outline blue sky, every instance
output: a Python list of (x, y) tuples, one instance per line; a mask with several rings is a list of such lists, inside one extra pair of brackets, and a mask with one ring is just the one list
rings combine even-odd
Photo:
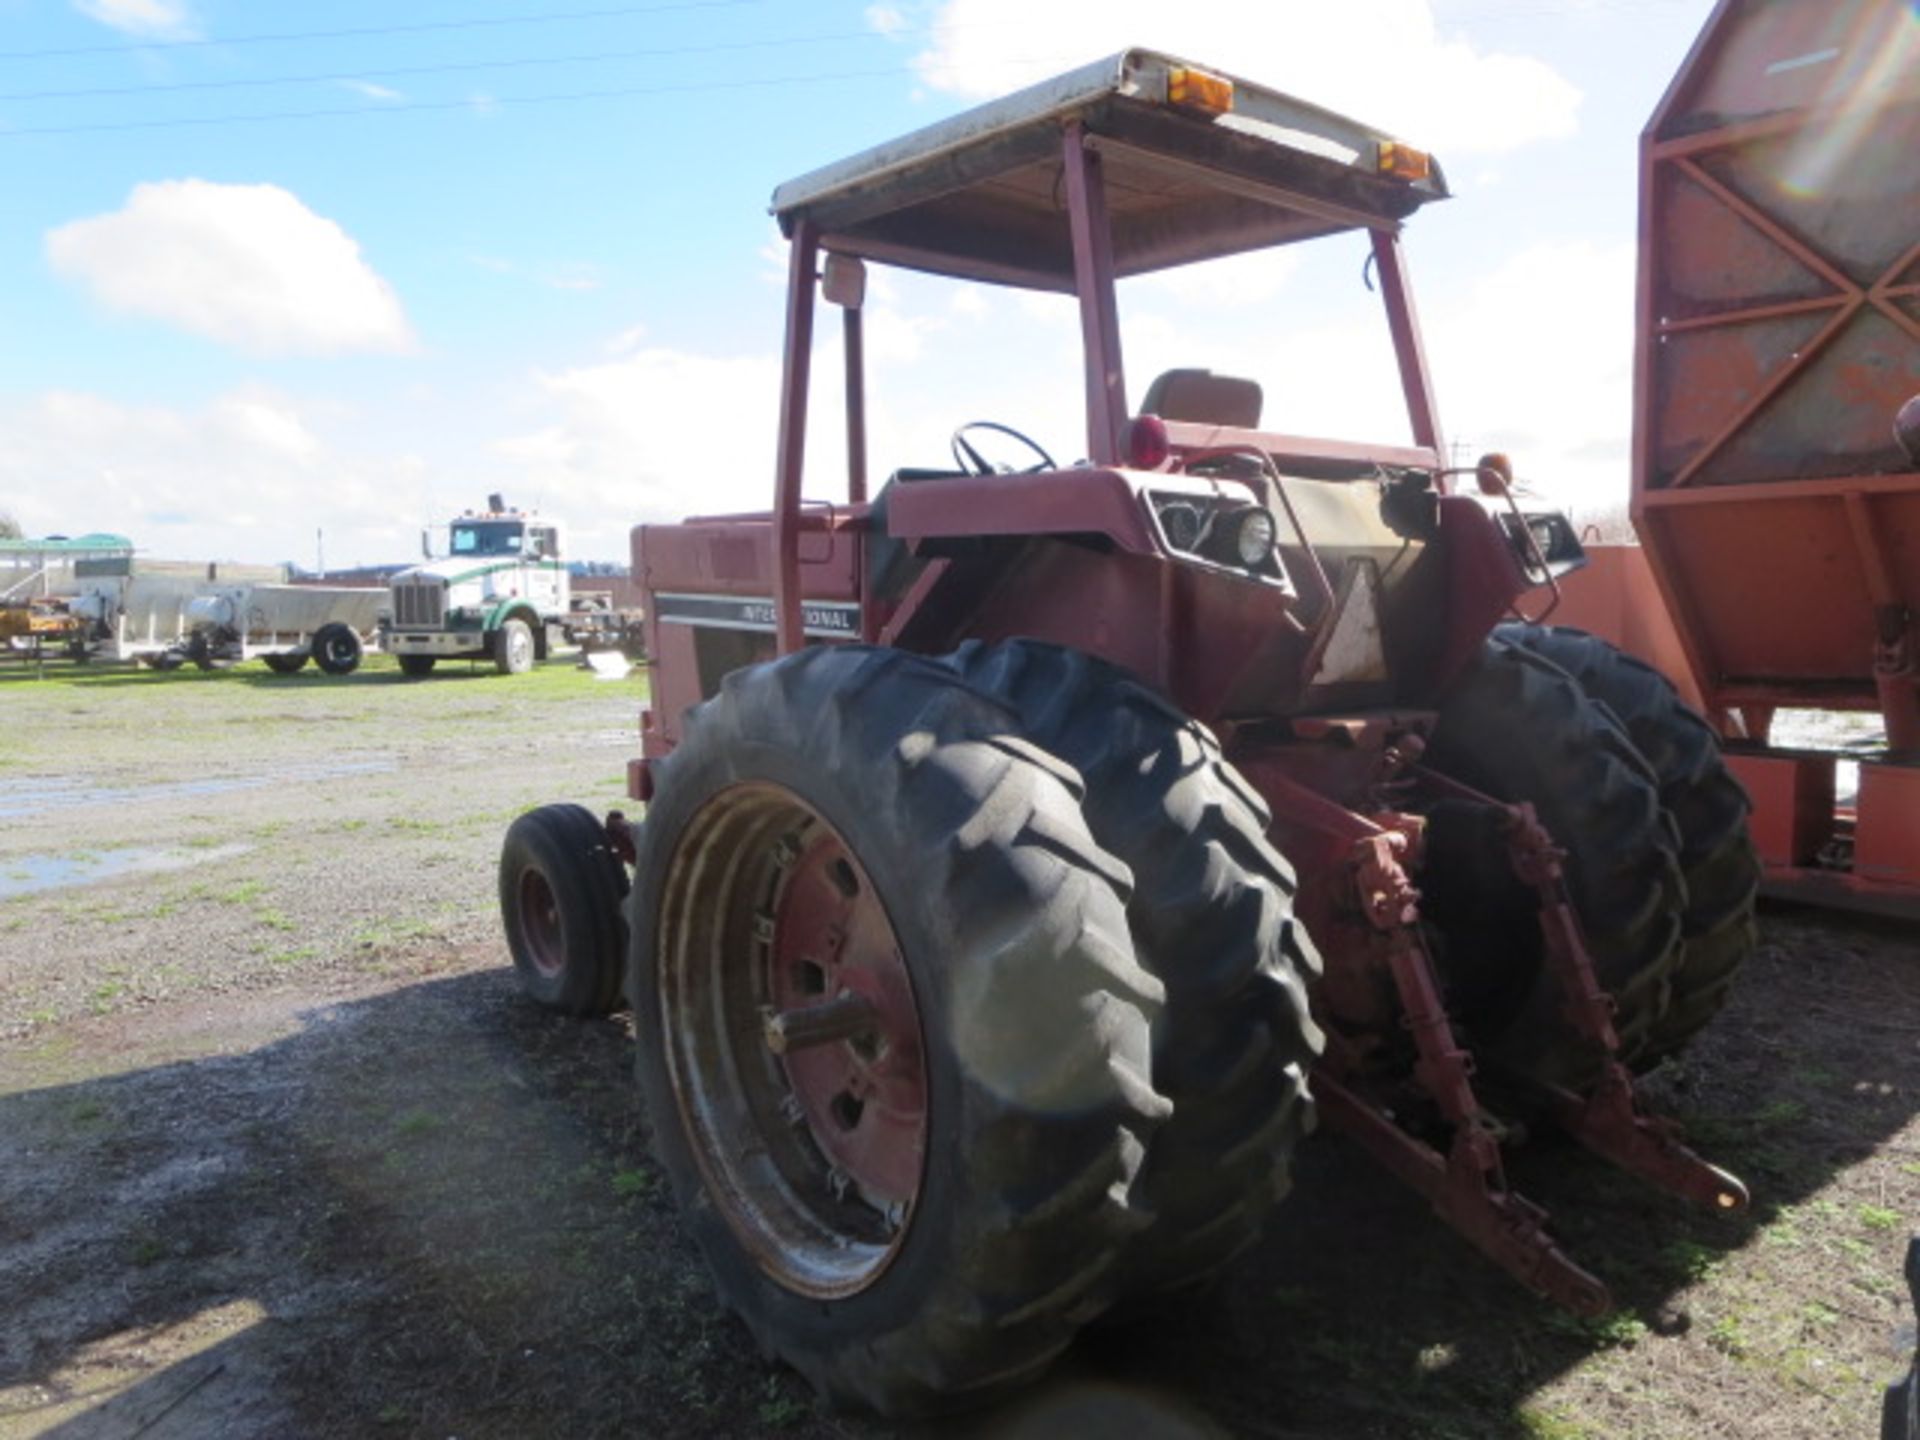
[[(1710, 9), (1709, 0), (1105, 0), (893, 0), (883, 4), (784, 0), (422, 0), (403, 8), (357, 0), (0, 0), (0, 504), (31, 533), (119, 530), (158, 556), (314, 562), (316, 529), (333, 564), (404, 557), (422, 524), (498, 489), (570, 521), (583, 554), (619, 558), (632, 522), (763, 503), (770, 483), (782, 278), (766, 197), (780, 180), (1128, 43), (1157, 44), (1355, 114), (1439, 154), (1457, 198), (1416, 218), (1407, 241), (1449, 435), (1513, 450), (1523, 479), (1591, 516), (1625, 504), (1636, 134)], [(1359, 287), (1359, 250), (1341, 243), (1124, 287), (1122, 301), (1133, 394), (1164, 364), (1197, 363), (1262, 377), (1277, 428), (1387, 440), (1401, 437), (1377, 300)], [(1058, 301), (896, 275), (877, 276), (871, 310), (877, 469), (938, 459), (954, 423), (991, 416), (1076, 454), (1082, 433), (1072, 312)], [(814, 491), (836, 494), (837, 435), (816, 426)]]

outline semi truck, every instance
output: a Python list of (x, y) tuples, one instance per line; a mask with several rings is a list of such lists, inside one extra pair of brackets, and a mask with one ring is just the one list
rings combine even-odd
[(570, 582), (559, 522), (507, 506), (500, 494), (493, 494), (484, 512), (465, 511), (447, 525), (447, 554), (435, 557), (429, 531), (421, 537), (426, 563), (401, 572), (390, 581), (388, 609), (380, 616), (381, 643), (408, 676), (426, 676), (441, 659), (490, 660), (502, 674), (522, 674), (547, 655), (553, 636), (564, 631), (571, 611)]
[(641, 608), (621, 604), (620, 587), (574, 591), (561, 523), (508, 506), (497, 492), (482, 512), (466, 511), (448, 524), (446, 556), (435, 556), (431, 529), (422, 533), (422, 549), (428, 563), (402, 571), (390, 581), (389, 602), (379, 621), (382, 647), (397, 656), (402, 672), (417, 677), (429, 674), (441, 658), (491, 661), (502, 674), (522, 674), (559, 644), (623, 651), (637, 658), (644, 645)]

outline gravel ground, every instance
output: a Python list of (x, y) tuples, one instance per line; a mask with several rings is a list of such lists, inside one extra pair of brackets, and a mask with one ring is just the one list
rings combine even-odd
[[(824, 1413), (716, 1307), (643, 1142), (622, 1021), (566, 1022), (521, 1003), (506, 972), (491, 890), (498, 837), (514, 813), (550, 799), (616, 807), (643, 689), (552, 665), (519, 680), (456, 672), (409, 684), (378, 661), (356, 676), (99, 672), (0, 683), (0, 1436), (879, 1435), (878, 1426)], [(1415, 1436), (1510, 1439), (1869, 1436), (1903, 1310), (1899, 1255), (1920, 1208), (1920, 946), (1908, 930), (1777, 911), (1731, 1011), (1651, 1091), (1708, 1153), (1749, 1179), (1755, 1208), (1731, 1222), (1690, 1213), (1569, 1150), (1538, 1145), (1515, 1160), (1515, 1183), (1554, 1207), (1556, 1232), (1612, 1285), (1622, 1309), (1598, 1323), (1570, 1322), (1520, 1293), (1339, 1141), (1315, 1140), (1281, 1220), (1215, 1296), (1131, 1328), (1092, 1331), (1048, 1382), (1001, 1412), (925, 1431), (930, 1435)]]

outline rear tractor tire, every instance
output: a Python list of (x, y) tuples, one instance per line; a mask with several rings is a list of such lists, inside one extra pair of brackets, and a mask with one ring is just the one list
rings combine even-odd
[[(1651, 1052), (1655, 1026), (1667, 1009), (1670, 980), (1680, 959), (1684, 891), (1674, 824), (1663, 809), (1653, 772), (1612, 715), (1557, 666), (1522, 647), (1493, 638), (1446, 695), (1426, 761), (1436, 770), (1506, 803), (1529, 802), (1552, 840), (1566, 852), (1565, 881), (1599, 983), (1613, 998), (1621, 1059), (1635, 1065)], [(1448, 802), (1436, 807), (1429, 832), (1429, 862), (1423, 881), (1429, 919), (1438, 927), (1450, 1005), (1484, 1055), (1518, 1076), (1577, 1086), (1596, 1074), (1600, 1057), (1581, 1043), (1561, 1013), (1564, 991), (1546, 961), (1534, 894), (1513, 875), (1502, 844), (1480, 808)]]
[(1127, 915), (1137, 959), (1167, 990), (1154, 1039), (1153, 1082), (1175, 1109), (1150, 1142), (1140, 1188), (1154, 1221), (1131, 1244), (1122, 1275), (1130, 1299), (1198, 1285), (1214, 1276), (1256, 1240), (1266, 1216), (1288, 1190), (1292, 1148), (1313, 1127), (1306, 1075), (1323, 1042), (1310, 1014), (1306, 985), (1320, 973), (1319, 957), (1293, 914), (1295, 873), (1265, 838), (1270, 817), (1263, 801), (1222, 755), (1213, 734), (1117, 667), (1075, 651), (1019, 639), (991, 647), (969, 642), (944, 663), (1015, 709), (1030, 740), (1077, 768), (1087, 789), (1084, 812), (1095, 839), (1129, 865), (1135, 880)]
[(530, 672), (535, 658), (535, 643), (532, 631), (525, 620), (510, 617), (495, 633), (493, 644), (495, 664), (499, 673), (506, 675), (520, 675)]
[(1643, 1069), (1678, 1051), (1724, 1007), (1736, 976), (1758, 943), (1755, 912), (1761, 867), (1748, 832), (1749, 797), (1725, 765), (1717, 737), (1701, 715), (1689, 708), (1664, 676), (1597, 637), (1573, 628), (1511, 625), (1501, 629), (1498, 636), (1552, 662), (1574, 678), (1590, 698), (1611, 710), (1654, 773), (1662, 805), (1675, 823), (1687, 899), (1682, 915), (1683, 949), (1670, 981), (1670, 1002), (1634, 1063)]
[(1034, 1375), (1113, 1299), (1117, 1259), (1146, 1221), (1134, 1189), (1151, 1130), (1169, 1109), (1148, 1078), (1160, 986), (1135, 963), (1125, 915), (1127, 872), (1085, 829), (1075, 772), (1022, 738), (1016, 716), (936, 663), (899, 652), (850, 645), (813, 648), (728, 675), (718, 696), (691, 712), (682, 744), (661, 765), (639, 844), (628, 991), (636, 1010), (637, 1065), (657, 1149), (722, 1295), (767, 1350), (791, 1364), (832, 1401), (901, 1416), (974, 1406)]
[(523, 814), (510, 826), (503, 843), (497, 879), (502, 918), (520, 989), (538, 1004), (570, 1015), (605, 1015), (619, 1007), (627, 939), (623, 908), (628, 889), (627, 874), (604, 829), (589, 811), (577, 805), (553, 804)]
[(358, 634), (344, 622), (328, 622), (313, 633), (310, 643), (311, 653), (315, 663), (324, 674), (337, 677), (351, 674), (359, 666), (362, 656), (362, 645)]

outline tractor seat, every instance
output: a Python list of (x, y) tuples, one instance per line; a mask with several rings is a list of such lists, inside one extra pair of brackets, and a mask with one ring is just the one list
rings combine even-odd
[(1214, 374), (1208, 369), (1174, 369), (1160, 374), (1149, 387), (1139, 407), (1142, 414), (1158, 415), (1162, 420), (1181, 421), (1250, 430), (1259, 429), (1263, 398), (1261, 386), (1254, 380)]

